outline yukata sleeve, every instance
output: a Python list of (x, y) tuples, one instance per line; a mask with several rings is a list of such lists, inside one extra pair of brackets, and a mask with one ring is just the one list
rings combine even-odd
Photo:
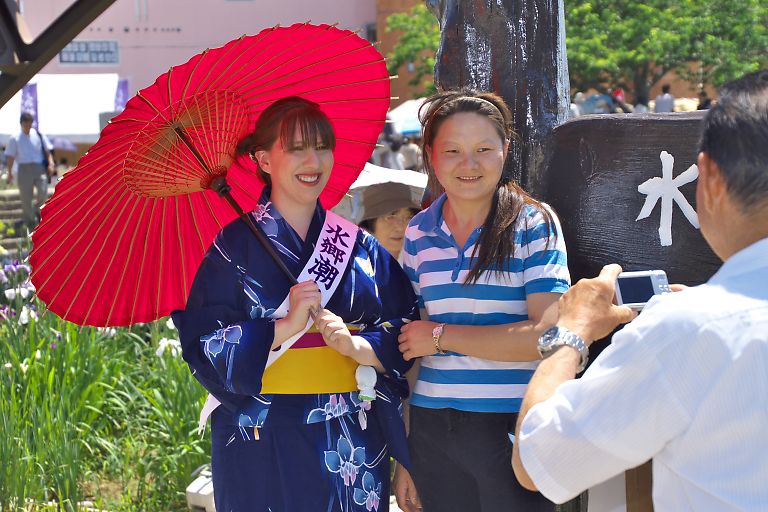
[(274, 339), (274, 322), (268, 318), (249, 318), (243, 306), (244, 294), (243, 275), (225, 247), (223, 237), (219, 236), (208, 253), (197, 273), (185, 310), (173, 312), (173, 320), (179, 331), (184, 358), (195, 376), (205, 388), (224, 403), (220, 395), (231, 393), (242, 395), (255, 395), (260, 392), (262, 378), (271, 345)]
[[(369, 342), (386, 372), (386, 376), (399, 383), (405, 383), (404, 375), (413, 364), (403, 359), (397, 339), (400, 333), (401, 327), (407, 322), (418, 318), (417, 301), (407, 277), (397, 261), (384, 249), (375, 242), (371, 250), (373, 254), (371, 259), (374, 264), (374, 276), (379, 303), (381, 307), (379, 318), (377, 322), (367, 327), (357, 334)], [(407, 395), (407, 383), (404, 391)]]
[(552, 223), (548, 222), (540, 210), (531, 208), (516, 235), (521, 249), (523, 272), (523, 278), (526, 295), (537, 293), (564, 293), (570, 286), (570, 276), (567, 265), (567, 258), (566, 247), (559, 220), (553, 211), (545, 206), (552, 216)]

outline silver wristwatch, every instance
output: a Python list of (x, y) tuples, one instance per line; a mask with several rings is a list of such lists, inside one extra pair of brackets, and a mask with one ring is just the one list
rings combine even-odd
[(543, 359), (549, 357), (559, 348), (566, 345), (577, 349), (581, 357), (580, 363), (577, 369), (577, 373), (583, 371), (586, 366), (588, 359), (588, 347), (582, 338), (564, 327), (554, 326), (548, 329), (539, 337), (538, 344), (538, 349), (539, 353)]

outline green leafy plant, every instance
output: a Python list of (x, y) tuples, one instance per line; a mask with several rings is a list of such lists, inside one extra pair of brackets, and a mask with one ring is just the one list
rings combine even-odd
[(84, 499), (94, 503), (97, 508), (113, 511), (160, 510), (166, 511), (185, 510), (184, 490), (194, 469), (210, 461), (210, 441), (196, 434), (196, 419), (206, 395), (181, 359), (173, 326), (163, 321), (126, 328), (81, 328), (44, 311), (44, 307), (31, 293), (26, 265), (9, 264), (2, 270), (0, 302), (0, 435), (0, 512), (38, 510), (77, 510)]

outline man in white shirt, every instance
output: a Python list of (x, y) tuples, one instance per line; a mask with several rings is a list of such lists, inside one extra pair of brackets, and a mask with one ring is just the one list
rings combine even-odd
[(596, 279), (580, 281), (560, 299), (560, 317), (547, 341), (543, 335), (539, 350), (549, 348), (549, 355), (538, 367), (528, 387), (519, 416), (513, 459), (514, 470), (523, 487), (537, 489), (554, 502), (563, 502), (591, 487), (653, 458), (653, 501), (656, 512), (766, 510), (768, 501), (768, 256), (768, 70), (747, 76), (724, 87), (721, 100), (705, 117), (698, 161), (697, 210), (703, 236), (725, 264), (706, 284), (652, 299), (638, 318), (615, 335), (612, 343), (578, 381), (573, 379), (586, 354), (584, 345), (609, 334), (616, 325), (631, 320), (634, 314), (626, 307), (612, 305), (618, 265), (607, 265)]
[[(34, 117), (31, 113), (23, 112), (20, 119), (21, 130), (18, 134), (11, 137), (5, 151), (5, 155), (7, 159), (7, 177), (9, 185), (13, 180), (13, 165), (16, 161), (18, 168), (18, 185), (24, 220), (28, 227), (34, 227), (39, 217), (39, 208), (47, 198), (48, 177), (53, 173), (55, 165), (51, 151), (53, 147), (46, 137), (33, 128)], [(33, 190), (37, 188), (37, 204), (33, 205)]]
[(674, 111), (674, 103), (675, 99), (674, 96), (670, 94), (670, 84), (666, 84), (662, 86), (662, 94), (657, 95), (655, 99), (655, 103), (654, 110), (657, 113), (665, 113)]

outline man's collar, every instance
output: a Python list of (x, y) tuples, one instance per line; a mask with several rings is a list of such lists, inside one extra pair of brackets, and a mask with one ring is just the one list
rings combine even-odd
[(715, 283), (720, 282), (734, 276), (755, 270), (759, 268), (768, 266), (768, 238), (764, 238), (742, 249), (726, 260), (718, 271), (709, 281)]

